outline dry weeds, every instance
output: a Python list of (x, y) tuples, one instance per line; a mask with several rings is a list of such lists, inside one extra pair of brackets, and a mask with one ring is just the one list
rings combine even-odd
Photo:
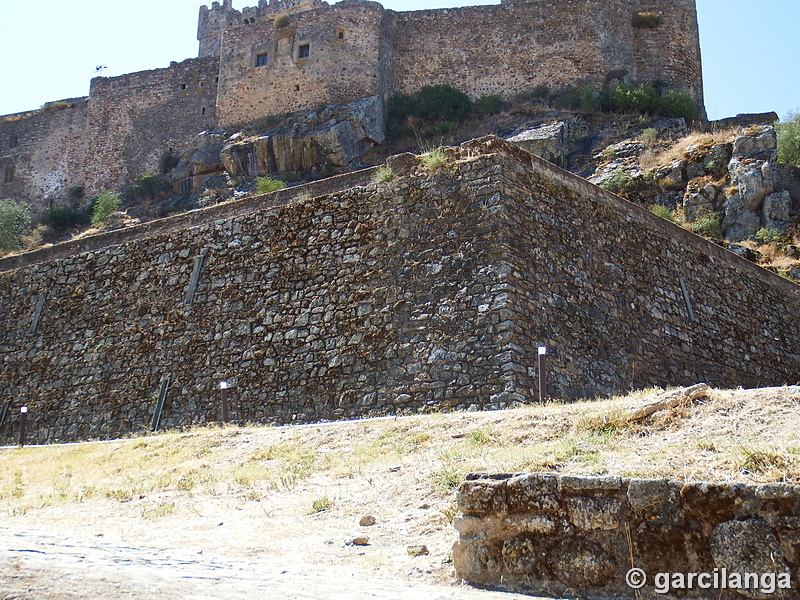
[[(450, 524), (455, 512), (455, 489), (466, 473), (542, 471), (734, 482), (800, 481), (800, 387), (712, 392), (712, 397), (658, 413), (633, 424), (627, 415), (652, 400), (655, 389), (605, 401), (539, 405), (504, 411), (439, 414), (290, 427), (214, 427), (108, 442), (0, 449), (0, 511), (9, 527), (87, 536), (103, 535), (105, 540), (173, 548), (189, 548), (231, 556), (290, 553), (293, 560), (353, 567), (435, 582), (452, 581), (448, 555), (456, 534)], [(371, 546), (360, 554), (345, 542), (349, 535), (369, 535)], [(425, 557), (408, 557), (406, 546), (426, 544), (432, 553)], [(358, 528), (358, 519), (368, 513), (378, 518), (375, 527)]]

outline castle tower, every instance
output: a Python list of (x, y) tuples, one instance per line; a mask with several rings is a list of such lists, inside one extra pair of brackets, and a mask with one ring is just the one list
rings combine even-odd
[(204, 5), (200, 8), (198, 25), (199, 57), (218, 56), (220, 52), (221, 33), (232, 27), (242, 23), (242, 13), (234, 9), (232, 5), (232, 0), (223, 0), (222, 6), (218, 1), (213, 2), (211, 9)]

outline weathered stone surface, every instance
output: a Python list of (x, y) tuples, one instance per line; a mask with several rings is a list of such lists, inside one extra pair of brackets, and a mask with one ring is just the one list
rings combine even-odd
[(570, 521), (581, 530), (586, 531), (602, 530), (606, 531), (616, 529), (619, 525), (619, 515), (623, 504), (617, 499), (591, 498), (570, 498), (567, 505)]
[(728, 244), (728, 250), (735, 254), (744, 258), (752, 262), (756, 263), (762, 258), (762, 254), (756, 250), (754, 250), (743, 245), (734, 243)]
[(549, 571), (554, 574), (555, 578), (567, 585), (582, 588), (601, 586), (613, 578), (615, 573), (615, 565), (613, 559), (601, 546), (586, 539), (576, 538), (568, 538), (558, 542), (548, 555)]
[(543, 513), (554, 512), (559, 508), (556, 498), (558, 483), (558, 477), (534, 474), (517, 476), (506, 481), (507, 498), (514, 498), (508, 504), (510, 513)]
[(545, 566), (548, 553), (547, 544), (540, 538), (536, 538), (529, 535), (520, 535), (503, 541), (502, 550), (502, 562), (504, 570), (513, 575), (524, 575), (536, 578), (542, 578), (545, 574)]
[(558, 165), (562, 165), (565, 158), (569, 128), (568, 122), (561, 121), (550, 125), (545, 125), (524, 131), (509, 138), (508, 140), (530, 152)]
[[(413, 160), (389, 182), (370, 183), (372, 170), (330, 179), (0, 260), (1, 377), (32, 410), (28, 424), (31, 443), (112, 437), (148, 429), (163, 378), (172, 375), (161, 426), (178, 427), (218, 420), (218, 378), (228, 378), (233, 420), (267, 423), (295, 423), (443, 409), (480, 408), (534, 398), (537, 349), (546, 330), (559, 350), (549, 362), (549, 384), (553, 397), (576, 398), (652, 385), (687, 385), (708, 377), (722, 386), (755, 386), (786, 381), (798, 373), (800, 357), (786, 349), (800, 347), (800, 333), (794, 325), (800, 304), (793, 284), (744, 261), (498, 138), (485, 138), (451, 150), (448, 162), (435, 174)], [(557, 505), (548, 494), (531, 491), (523, 505), (510, 506), (502, 493), (476, 509), (549, 515)], [(619, 480), (608, 480), (593, 495), (626, 496)], [(48, 294), (35, 335), (28, 334), (38, 297)], [(691, 296), (696, 322), (688, 319), (680, 279)], [(563, 480), (562, 486), (580, 496), (581, 486), (598, 483)], [(201, 266), (191, 305), (186, 303), (196, 264)], [(14, 415), (0, 434), (9, 439), (17, 420)], [(645, 262), (627, 250), (633, 243), (649, 259)], [(736, 287), (735, 295), (714, 292)]]
[(773, 160), (777, 155), (777, 139), (774, 127), (770, 125), (756, 125), (756, 126), (740, 130), (740, 134), (736, 136), (733, 146), (733, 154), (746, 157), (757, 157), (767, 160)]
[(294, 117), (291, 127), (285, 126), (249, 137), (238, 134), (228, 140), (221, 152), (221, 159), (229, 173), (236, 177), (250, 177), (291, 172), (321, 172), (329, 165), (344, 169), (356, 169), (362, 166), (361, 160), (366, 152), (385, 140), (385, 108), (381, 98), (375, 96), (340, 107), (327, 107), (319, 113), (313, 111)]
[[(721, 573), (788, 573), (800, 561), (800, 518), (794, 513), (800, 502), (800, 485), (764, 484), (754, 486), (699, 483), (685, 484), (669, 480), (623, 479), (609, 488), (609, 478), (597, 478), (594, 485), (585, 477), (575, 486), (575, 477), (559, 476), (560, 484), (554, 492), (558, 513), (545, 515), (490, 513), (483, 517), (458, 517), (455, 522), (461, 537), (452, 550), (457, 575), (480, 585), (530, 593), (542, 592), (561, 597), (628, 597), (632, 594), (624, 576), (632, 566), (644, 570), (648, 582), (641, 591), (642, 597), (664, 595), (655, 588), (657, 574)], [(542, 489), (552, 489), (551, 475), (527, 474), (500, 480), (517, 482), (507, 488), (508, 505), (525, 504), (531, 490), (538, 488), (531, 479), (540, 478)], [(742, 596), (730, 589), (712, 589), (707, 596), (700, 593), (695, 597), (731, 600)], [(766, 598), (760, 591), (748, 590), (747, 598)], [(614, 495), (616, 488), (626, 491), (621, 497)], [(516, 493), (525, 500), (515, 500)]]
[(791, 224), (791, 219), (792, 199), (789, 192), (785, 191), (775, 192), (770, 194), (765, 197), (763, 205), (763, 226), (770, 229), (775, 229), (781, 231), (787, 230)]
[[(755, 573), (760, 575), (768, 573), (787, 573), (791, 569), (784, 559), (781, 544), (765, 521), (761, 519), (750, 519), (742, 521), (727, 521), (715, 527), (710, 540), (711, 555), (717, 567), (726, 569), (732, 573)], [(736, 592), (749, 598), (764, 599), (772, 596), (757, 589), (741, 589)]]
[(738, 198), (744, 210), (757, 211), (761, 209), (764, 198), (774, 191), (776, 183), (776, 174), (773, 162), (745, 158), (735, 155), (728, 164), (731, 185), (738, 190)]
[(362, 516), (359, 522), (359, 525), (363, 527), (373, 526), (376, 522), (376, 521), (375, 517), (371, 515), (364, 515), (366, 516)]

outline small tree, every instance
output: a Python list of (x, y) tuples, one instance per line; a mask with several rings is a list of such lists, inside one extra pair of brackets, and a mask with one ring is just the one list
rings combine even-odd
[(101, 194), (92, 204), (90, 208), (91, 220), (91, 225), (96, 227), (104, 223), (109, 219), (111, 215), (119, 209), (121, 202), (119, 195), (113, 192), (107, 191)]
[(259, 194), (264, 194), (276, 191), (285, 188), (286, 184), (280, 180), (267, 177), (258, 177), (256, 180), (256, 192)]
[(128, 195), (130, 199), (136, 200), (144, 198), (155, 199), (157, 195), (170, 189), (169, 183), (162, 179), (152, 174), (142, 174), (137, 177), (135, 184), (128, 189)]
[(800, 165), (800, 113), (794, 112), (788, 114), (785, 121), (777, 125), (778, 161), (787, 164)]
[(29, 232), (31, 227), (31, 219), (28, 207), (22, 203), (6, 199), (0, 200), (0, 250), (13, 250), (19, 248), (22, 236)]

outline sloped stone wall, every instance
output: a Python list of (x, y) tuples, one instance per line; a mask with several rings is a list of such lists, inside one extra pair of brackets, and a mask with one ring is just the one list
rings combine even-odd
[[(83, 241), (0, 262), (0, 349), (5, 398), (30, 407), (30, 433), (38, 441), (109, 437), (148, 428), (163, 380), (171, 377), (163, 425), (179, 426), (219, 419), (216, 385), (221, 378), (230, 381), (235, 420), (268, 423), (288, 423), (450, 408), (496, 408), (536, 399), (537, 346), (547, 345), (552, 397), (590, 397), (636, 388), (705, 382), (720, 387), (794, 384), (800, 377), (800, 331), (796, 328), (800, 288), (500, 139), (487, 137), (447, 151), (446, 163), (432, 170), (411, 154), (391, 158), (395, 176), (380, 184), (366, 183), (367, 174), (355, 174), (109, 234), (97, 243)], [(2, 430), (10, 437), (15, 421)]]
[(581, 477), (532, 473), (520, 475), (470, 475), (458, 492), (459, 515), (453, 522), (460, 535), (452, 553), (458, 576), (473, 584), (506, 590), (570, 597), (718, 598), (724, 600), (748, 598), (798, 598), (800, 567), (800, 486), (777, 484), (752, 485), (713, 483), (697, 483), (612, 477)]

